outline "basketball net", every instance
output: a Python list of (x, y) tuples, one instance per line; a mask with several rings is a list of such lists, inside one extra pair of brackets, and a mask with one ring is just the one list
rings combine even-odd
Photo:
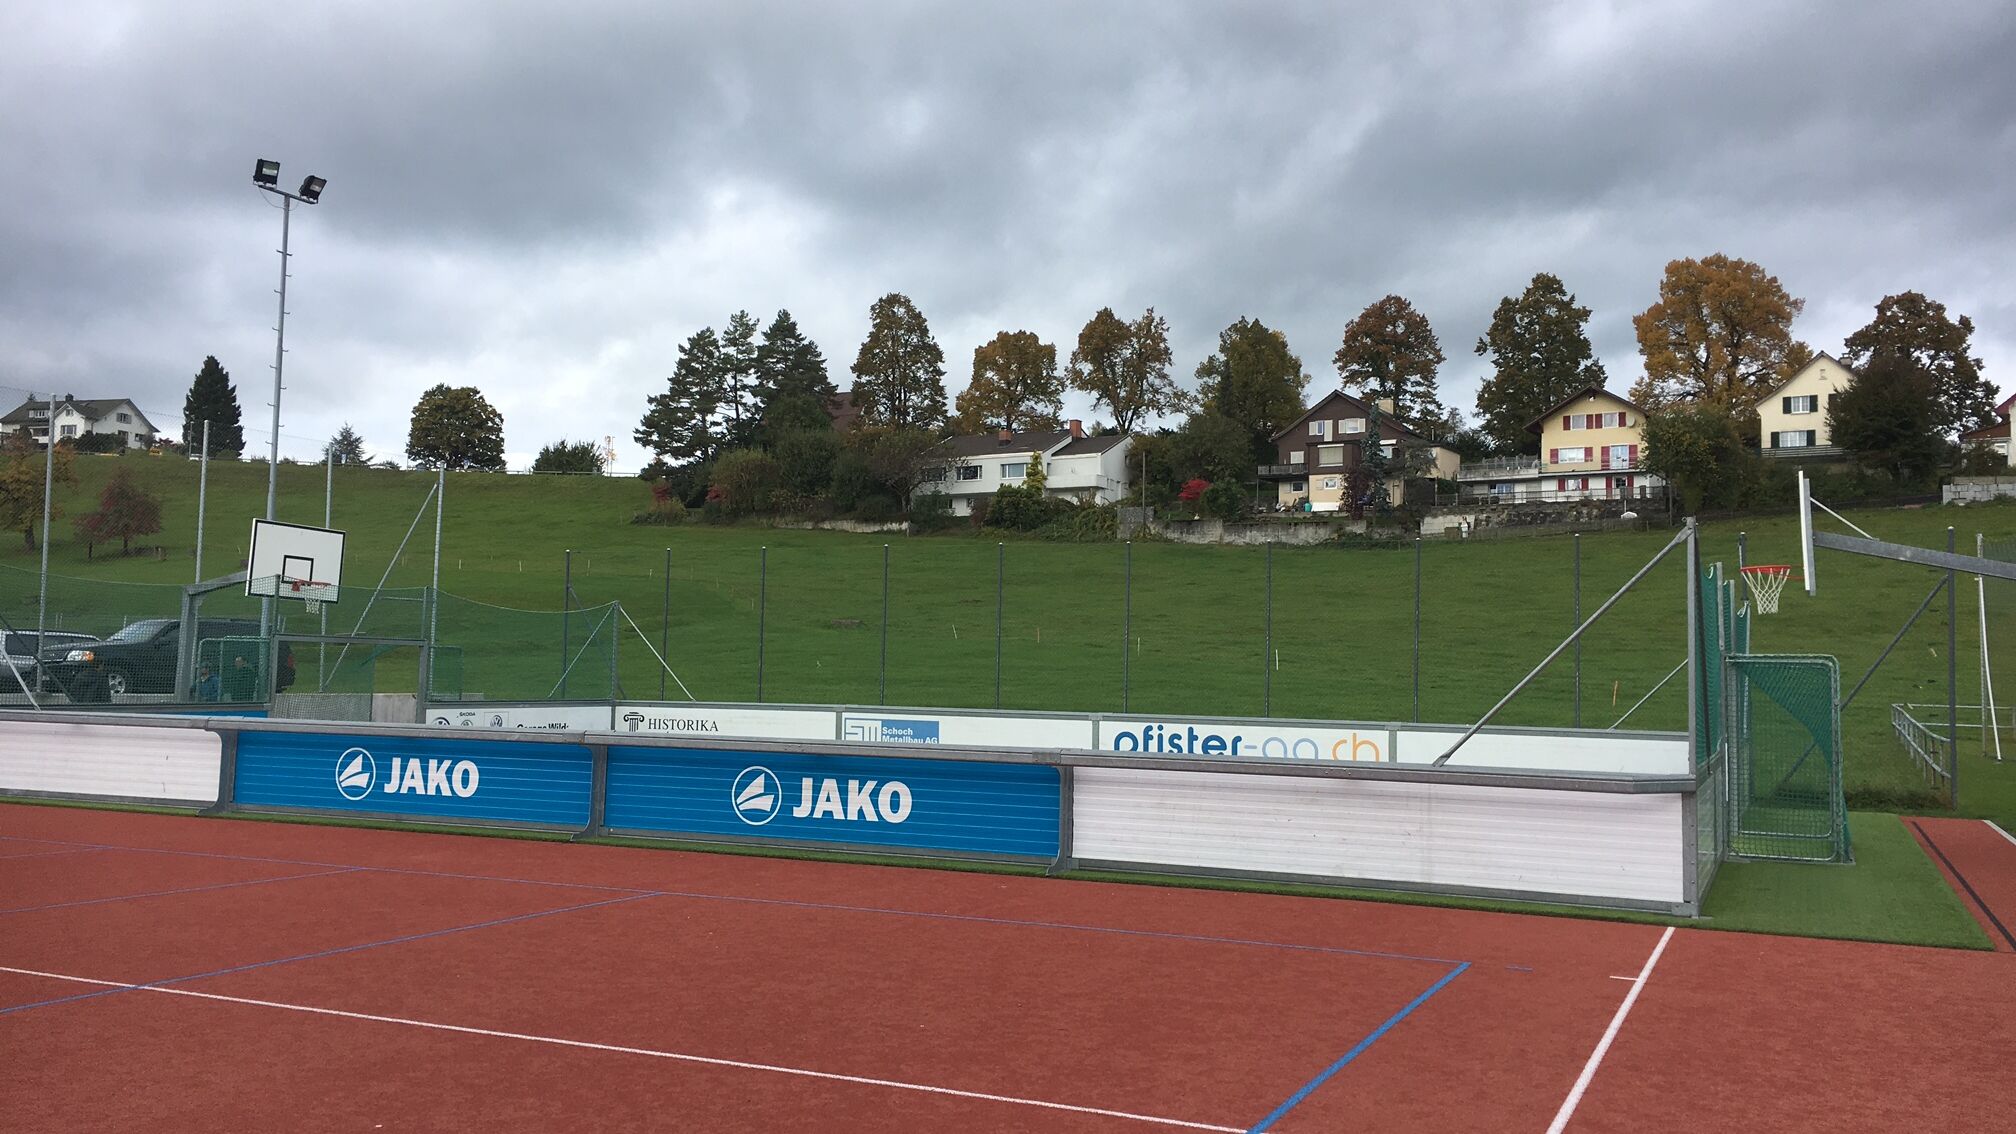
[(1772, 614), (1777, 612), (1780, 597), (1787, 582), (1793, 573), (1790, 565), (1764, 565), (1760, 566), (1747, 566), (1741, 569), (1753, 599), (1757, 614)]
[(319, 614), (323, 605), (322, 584), (297, 580), (291, 582), (292, 591), (302, 599), (306, 614)]

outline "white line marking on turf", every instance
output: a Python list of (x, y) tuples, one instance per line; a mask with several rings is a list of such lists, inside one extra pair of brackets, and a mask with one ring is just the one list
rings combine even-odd
[(1608, 979), (1636, 982), (1639, 978), (1633, 975), (1613, 975)]
[(1247, 1129), (1114, 1110), (868, 1077), (698, 1055), (488, 1029), (247, 998), (152, 985), (142, 985), (2, 966), (0, 972), (99, 986), (163, 994), (454, 1033), (538, 1043), (587, 1050), (642, 1056), (699, 1064), (788, 1075), (1122, 1119), (1177, 1128), (1241, 1134)]
[(1654, 968), (1674, 933), (1674, 927), (1668, 927), (1661, 936), (1613, 1018), (1547, 1130), (1547, 1134), (1560, 1134), (1565, 1128)]
[(2013, 845), (2016, 845), (2016, 835), (2012, 835), (2009, 831), (2005, 830), (1992, 820), (1982, 820), (2004, 839), (2008, 841)]

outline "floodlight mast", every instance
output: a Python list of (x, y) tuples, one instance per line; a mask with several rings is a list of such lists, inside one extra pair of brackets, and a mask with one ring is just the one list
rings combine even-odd
[[(276, 323), (276, 352), (273, 367), (273, 387), (268, 480), (265, 514), (267, 521), (276, 519), (278, 449), (284, 357), (284, 333), (288, 272), (291, 205), (297, 201), (307, 204), (317, 203), (326, 184), (326, 179), (311, 175), (304, 180), (297, 194), (278, 188), (280, 162), (262, 158), (256, 160), (253, 182), (257, 188), (282, 198), (283, 220), (278, 315)], [(261, 637), (270, 634), (273, 621), (273, 597), (266, 596), (261, 603)]]
[(1805, 471), (1801, 469), (1797, 473), (1798, 506), (1801, 548), (1801, 563), (1804, 590), (1811, 596), (1817, 593), (1817, 582), (1815, 576), (1815, 557), (1813, 531), (1811, 486)]

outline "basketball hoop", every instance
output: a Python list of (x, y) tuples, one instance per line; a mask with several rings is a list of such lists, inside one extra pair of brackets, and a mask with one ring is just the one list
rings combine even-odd
[(306, 614), (320, 614), (329, 584), (302, 580), (292, 580), (288, 583), (294, 594), (302, 600)]
[(1793, 569), (1788, 565), (1744, 566), (1741, 571), (1753, 597), (1756, 611), (1760, 614), (1772, 614), (1777, 612), (1779, 600), (1787, 581), (1791, 578)]

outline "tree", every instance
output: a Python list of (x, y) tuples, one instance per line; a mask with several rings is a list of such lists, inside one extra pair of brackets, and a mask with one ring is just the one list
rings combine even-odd
[(1754, 402), (1791, 372), (1787, 365), (1796, 355), (1790, 327), (1805, 301), (1790, 296), (1776, 278), (1754, 263), (1717, 253), (1700, 260), (1687, 259), (1668, 262), (1656, 302), (1633, 321), (1647, 373), (1631, 390), (1632, 399), (1652, 409), (1679, 401), (1706, 401), (1727, 409), (1740, 420), (1754, 417)]
[(116, 538), (120, 540), (122, 556), (129, 552), (131, 537), (158, 533), (161, 529), (161, 499), (141, 488), (133, 479), (129, 470), (123, 466), (116, 468), (101, 492), (98, 510), (76, 518), (73, 525), (89, 546)]
[(474, 386), (450, 387), (443, 382), (422, 394), (413, 411), (406, 454), (416, 467), (498, 471), (504, 469), (503, 444), (503, 417)]
[(841, 441), (831, 427), (821, 430), (796, 430), (781, 434), (770, 448), (779, 469), (783, 484), (799, 496), (812, 497), (824, 493), (831, 483), (834, 467), (841, 450)]
[[(919, 483), (926, 468), (945, 461), (937, 438), (927, 431), (886, 426), (865, 426), (850, 433), (847, 439), (849, 447), (859, 458), (873, 482), (890, 493), (897, 501), (907, 503)], [(840, 477), (836, 466), (836, 480)]]
[(1439, 414), (1441, 410), (1436, 374), (1445, 357), (1428, 320), (1405, 298), (1390, 294), (1370, 304), (1347, 327), (1334, 360), (1343, 387), (1363, 389), (1374, 398), (1391, 398), (1396, 415), (1410, 421)]
[(721, 448), (721, 439), (713, 425), (719, 406), (718, 374), (721, 366), (720, 343), (711, 326), (691, 335), (678, 350), (678, 359), (664, 393), (651, 396), (639, 428), (633, 434), (635, 440), (660, 458), (670, 458), (673, 463), (708, 460)]
[(826, 361), (818, 346), (804, 336), (788, 311), (780, 309), (764, 333), (755, 358), (759, 379), (757, 391), (764, 418), (768, 419), (771, 409), (780, 398), (797, 396), (810, 397), (821, 405), (837, 391), (828, 375)]
[(1219, 351), (1200, 363), (1196, 370), (1203, 410), (1233, 419), (1247, 431), (1254, 456), (1267, 449), (1272, 436), (1304, 412), (1302, 389), (1308, 380), (1299, 357), (1292, 353), (1283, 335), (1254, 319), (1241, 318), (1219, 334)]
[(531, 467), (534, 473), (580, 474), (602, 474), (605, 470), (604, 452), (590, 440), (571, 444), (564, 438), (542, 448)]
[(1945, 455), (1946, 446), (1942, 436), (1939, 375), (1919, 364), (1910, 353), (1887, 351), (1874, 354), (1827, 407), (1827, 421), (1833, 441), (1866, 466), (1885, 469), (1901, 481), (1921, 479), (1935, 470)]
[(1109, 407), (1115, 415), (1114, 429), (1122, 434), (1132, 433), (1148, 419), (1183, 412), (1189, 400), (1168, 373), (1174, 358), (1168, 342), (1168, 322), (1149, 308), (1131, 324), (1121, 321), (1109, 307), (1100, 309), (1082, 329), (1068, 365), (1071, 387), (1093, 395), (1096, 403)]
[(1165, 459), (1171, 476), (1181, 480), (1200, 479), (1211, 482), (1228, 481), (1239, 484), (1248, 483), (1255, 473), (1251, 434), (1245, 426), (1222, 414), (1201, 412), (1188, 418), (1181, 428), (1169, 437)]
[(1538, 454), (1541, 439), (1525, 427), (1548, 410), (1586, 387), (1603, 385), (1607, 379), (1603, 365), (1595, 359), (1585, 329), (1591, 310), (1578, 304), (1556, 275), (1537, 273), (1519, 298), (1505, 297), (1497, 304), (1488, 332), (1476, 343), (1475, 354), (1489, 355), (1494, 373), (1482, 383), (1476, 398), (1481, 430), (1501, 452)]
[(957, 397), (957, 429), (968, 434), (996, 430), (1056, 429), (1058, 425), (1064, 381), (1056, 368), (1056, 348), (1029, 331), (1001, 332), (974, 352), (971, 384)]
[(743, 445), (751, 442), (760, 416), (760, 389), (762, 381), (756, 339), (758, 325), (745, 309), (732, 314), (720, 339), (718, 426), (717, 431), (727, 445)]
[(1734, 500), (1714, 494), (1729, 492), (1739, 479), (1730, 474), (1749, 457), (1734, 414), (1720, 403), (1703, 401), (1670, 405), (1647, 415), (1645, 424), (1643, 465), (1646, 471), (1665, 480), (1680, 497), (1685, 511), (1692, 514), (1708, 503), (1734, 504)]
[(332, 454), (336, 463), (346, 465), (369, 465), (369, 460), (364, 448), (363, 440), (346, 421), (325, 446), (324, 456), (327, 460)]
[(773, 494), (783, 481), (777, 461), (768, 454), (754, 449), (735, 449), (723, 453), (714, 465), (707, 500), (718, 505), (730, 516), (767, 510), (771, 505)]
[[(0, 528), (20, 530), (28, 551), (37, 551), (36, 528), (42, 519), (45, 471), (55, 486), (72, 486), (76, 479), (74, 469), (75, 454), (70, 446), (58, 444), (53, 454), (48, 454), (25, 433), (17, 433), (0, 442)], [(50, 517), (52, 522), (62, 515), (61, 506), (52, 502)]]
[(852, 368), (855, 378), (853, 396), (865, 424), (881, 425), (900, 430), (937, 430), (946, 419), (946, 393), (943, 382), (943, 351), (932, 337), (926, 319), (907, 296), (890, 292), (871, 306), (871, 327)]
[(245, 449), (240, 407), (228, 374), (221, 366), (215, 356), (206, 356), (185, 398), (183, 436), (186, 447), (193, 452), (200, 452), (203, 442), (205, 420), (210, 422), (210, 456), (235, 458)]
[(1907, 356), (1915, 367), (1931, 376), (1937, 390), (1936, 419), (1940, 433), (1950, 435), (1994, 424), (1995, 387), (1981, 376), (1982, 359), (1969, 355), (1973, 325), (1969, 316), (1949, 317), (1944, 305), (1914, 291), (1884, 297), (1877, 305), (1874, 320), (1845, 339), (1843, 360), (1851, 369), (1860, 370), (1884, 353)]

